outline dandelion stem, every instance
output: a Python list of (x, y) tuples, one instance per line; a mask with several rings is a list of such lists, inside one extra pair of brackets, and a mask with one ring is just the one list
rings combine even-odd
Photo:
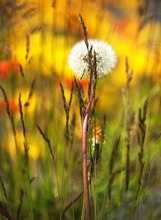
[(93, 98), (94, 98), (94, 92), (93, 87), (90, 94), (90, 97), (86, 107), (85, 116), (83, 124), (82, 144), (82, 161), (83, 179), (84, 188), (85, 206), (86, 216), (86, 220), (91, 220), (90, 204), (89, 193), (89, 186), (87, 172), (87, 131), (88, 125), (89, 111), (91, 107)]

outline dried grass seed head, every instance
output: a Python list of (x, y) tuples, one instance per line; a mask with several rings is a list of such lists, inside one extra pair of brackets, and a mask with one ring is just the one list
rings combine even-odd
[[(95, 40), (89, 39), (91, 40), (88, 40), (89, 47), (90, 49), (92, 45), (92, 57), (94, 60), (94, 50), (96, 54), (97, 74), (98, 78), (100, 78), (111, 72), (112, 70), (116, 65), (117, 60), (116, 55), (114, 51), (110, 45), (103, 41)], [(86, 45), (84, 41), (79, 41), (81, 42), (76, 43), (71, 50), (68, 59), (70, 68), (81, 78), (84, 75), (89, 75), (90, 71), (88, 55), (88, 51)]]

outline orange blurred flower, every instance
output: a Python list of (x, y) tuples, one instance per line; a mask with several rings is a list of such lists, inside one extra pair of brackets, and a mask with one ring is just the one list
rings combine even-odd
[(134, 37), (136, 34), (138, 30), (138, 26), (136, 20), (134, 20), (127, 18), (122, 19), (116, 20), (115, 25), (115, 30), (120, 34), (124, 35), (124, 37)]
[(80, 82), (81, 83), (83, 88), (86, 89), (87, 89), (89, 81), (88, 79), (81, 79)]
[(9, 72), (10, 68), (10, 64), (7, 60), (4, 60), (0, 61), (0, 76), (5, 79), (6, 77), (7, 79)]
[[(79, 80), (77, 79), (78, 82), (81, 83), (81, 84), (83, 88), (83, 89), (87, 89), (89, 80), (87, 79), (83, 79)], [(71, 78), (65, 78), (65, 82), (69, 88), (71, 88), (73, 81), (73, 79)]]
[(0, 77), (4, 79), (7, 79), (9, 75), (9, 74), (11, 71), (15, 73), (18, 71), (19, 67), (19, 63), (15, 60), (10, 61), (8, 60), (1, 60), (0, 63)]
[(19, 69), (19, 64), (17, 60), (12, 60), (10, 64), (10, 70), (14, 72), (15, 74)]
[[(17, 104), (16, 101), (12, 98), (8, 98), (10, 112), (14, 114), (18, 112), (19, 110), (18, 102)], [(2, 100), (0, 103), (0, 112), (5, 113), (6, 111), (6, 104), (5, 100)]]
[[(72, 87), (72, 83), (74, 83), (74, 81), (72, 77), (67, 77), (62, 81), (64, 85), (65, 84), (68, 88), (71, 88)], [(77, 79), (77, 82), (81, 83), (82, 86), (84, 90), (86, 90), (88, 86), (89, 80), (90, 79), (85, 78), (83, 79), (79, 80), (81, 79)], [(57, 80), (56, 83), (56, 85), (59, 85), (59, 81), (60, 81), (62, 80)]]

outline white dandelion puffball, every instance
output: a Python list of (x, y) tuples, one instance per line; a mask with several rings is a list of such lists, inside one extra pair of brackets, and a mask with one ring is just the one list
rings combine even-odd
[[(103, 41), (95, 40), (90, 39), (89, 41), (88, 39), (89, 49), (90, 49), (92, 45), (92, 55), (94, 58), (94, 50), (96, 54), (97, 76), (99, 78), (100, 78), (111, 72), (112, 70), (116, 65), (116, 61), (117, 61), (115, 52), (114, 51), (110, 45)], [(87, 47), (84, 41), (80, 41), (73, 46), (70, 52), (68, 59), (70, 68), (80, 77), (82, 77), (84, 75), (89, 75), (89, 69), (88, 56), (88, 52)]]

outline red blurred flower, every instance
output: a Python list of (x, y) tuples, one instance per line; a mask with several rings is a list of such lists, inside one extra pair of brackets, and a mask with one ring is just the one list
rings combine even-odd
[(123, 18), (125, 19), (120, 19), (116, 20), (115, 27), (115, 29), (118, 33), (128, 37), (132, 37), (136, 35), (138, 29), (137, 24), (135, 20), (132, 20), (128, 18)]
[(10, 64), (7, 60), (3, 60), (1, 61), (0, 62), (0, 76), (3, 78), (7, 78), (9, 73), (10, 68)]
[[(8, 98), (10, 112), (14, 114), (18, 112), (19, 110), (18, 102), (17, 104), (16, 101), (12, 98)], [(5, 100), (2, 100), (0, 103), (0, 112), (5, 113), (6, 111), (6, 104)]]
[[(67, 77), (62, 81), (64, 85), (65, 84), (68, 88), (71, 88), (72, 87), (72, 83), (74, 83), (74, 82), (73, 78), (69, 77)], [(81, 84), (84, 90), (85, 89), (86, 90), (88, 86), (89, 80), (88, 79), (84, 79), (78, 80), (77, 78), (77, 82), (81, 83)], [(59, 85), (59, 81), (60, 81), (62, 80), (57, 80), (56, 83), (56, 85)]]
[(72, 87), (72, 83), (74, 83), (73, 78), (68, 77), (70, 78), (65, 78), (65, 80), (64, 80), (66, 85), (70, 88)]
[(83, 88), (86, 89), (87, 89), (89, 81), (88, 79), (83, 79), (79, 81), (81, 82), (79, 83), (81, 83)]
[(0, 63), (0, 77), (4, 79), (8, 78), (10, 72), (12, 72), (16, 73), (18, 71), (19, 67), (19, 63), (15, 60), (10, 61), (8, 60), (1, 60)]
[(19, 69), (19, 62), (18, 64), (17, 60), (12, 60), (10, 64), (10, 70), (11, 70), (16, 73)]

